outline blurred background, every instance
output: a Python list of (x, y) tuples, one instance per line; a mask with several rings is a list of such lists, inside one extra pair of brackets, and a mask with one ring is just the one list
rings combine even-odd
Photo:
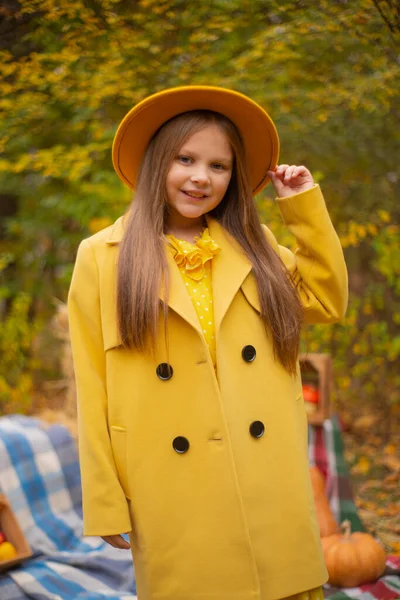
[[(0, 414), (63, 408), (72, 374), (63, 309), (79, 240), (103, 228), (124, 212), (132, 196), (112, 170), (111, 145), (119, 121), (138, 100), (167, 87), (185, 84), (221, 85), (243, 92), (262, 104), (274, 119), (281, 139), (281, 162), (306, 165), (322, 187), (330, 213), (343, 245), (350, 276), (350, 301), (346, 319), (338, 325), (309, 327), (304, 336), (302, 351), (331, 353), (333, 359), (334, 381), (332, 401), (348, 434), (347, 456), (355, 476), (380, 479), (400, 472), (398, 445), (400, 429), (400, 251), (399, 204), (400, 110), (399, 79), (400, 63), (400, 4), (395, 0), (215, 0), (192, 2), (183, 0), (1, 0), (0, 15)], [(256, 198), (261, 215), (283, 245), (294, 246), (273, 201), (273, 190), (270, 186)], [(384, 463), (376, 464), (377, 448)]]

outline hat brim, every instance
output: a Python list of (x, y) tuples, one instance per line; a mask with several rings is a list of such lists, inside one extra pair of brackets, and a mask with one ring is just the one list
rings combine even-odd
[(148, 97), (129, 111), (122, 121), (115, 136), (112, 149), (112, 158), (114, 167), (121, 180), (135, 190), (138, 170), (149, 142), (157, 130), (167, 121), (177, 115), (188, 111), (202, 109), (214, 111), (223, 114), (233, 122), (240, 132), (244, 141), (251, 186), (254, 194), (258, 193), (269, 182), (268, 171), (276, 169), (279, 153), (279, 140), (276, 128), (272, 120), (262, 107), (243, 94), (229, 89), (209, 86), (184, 86), (165, 90)]

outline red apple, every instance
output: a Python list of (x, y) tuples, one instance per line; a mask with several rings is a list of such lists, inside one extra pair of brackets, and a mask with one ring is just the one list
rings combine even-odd
[(319, 391), (317, 387), (313, 385), (307, 384), (302, 385), (304, 401), (309, 402), (314, 404), (318, 404), (319, 400)]
[(6, 537), (3, 532), (0, 531), (0, 544), (6, 541), (7, 541)]

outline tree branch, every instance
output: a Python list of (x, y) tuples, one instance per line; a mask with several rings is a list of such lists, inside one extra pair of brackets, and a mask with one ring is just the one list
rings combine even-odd
[[(396, 33), (400, 29), (398, 23), (391, 23), (390, 19), (381, 8), (381, 1), (379, 0), (372, 0), (374, 5), (378, 11), (381, 17), (386, 24), (392, 34)], [(386, 2), (388, 3), (389, 9), (390, 11), (393, 7), (391, 6), (390, 0)], [(397, 7), (397, 11), (399, 15), (399, 7)]]

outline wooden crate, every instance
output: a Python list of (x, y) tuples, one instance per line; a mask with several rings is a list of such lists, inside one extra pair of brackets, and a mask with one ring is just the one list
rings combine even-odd
[(5, 571), (16, 565), (20, 564), (28, 558), (32, 556), (32, 552), (28, 543), (7, 500), (6, 496), (0, 494), (0, 529), (4, 534), (9, 542), (13, 544), (17, 551), (17, 555), (12, 559), (4, 561), (0, 561), (0, 572)]
[[(330, 401), (332, 390), (332, 358), (330, 354), (316, 353), (310, 353), (306, 354), (299, 354), (300, 366), (302, 378), (303, 389), (303, 393), (308, 420), (312, 425), (321, 425), (324, 420), (330, 416)], [(313, 398), (318, 402), (311, 402), (306, 400)]]

